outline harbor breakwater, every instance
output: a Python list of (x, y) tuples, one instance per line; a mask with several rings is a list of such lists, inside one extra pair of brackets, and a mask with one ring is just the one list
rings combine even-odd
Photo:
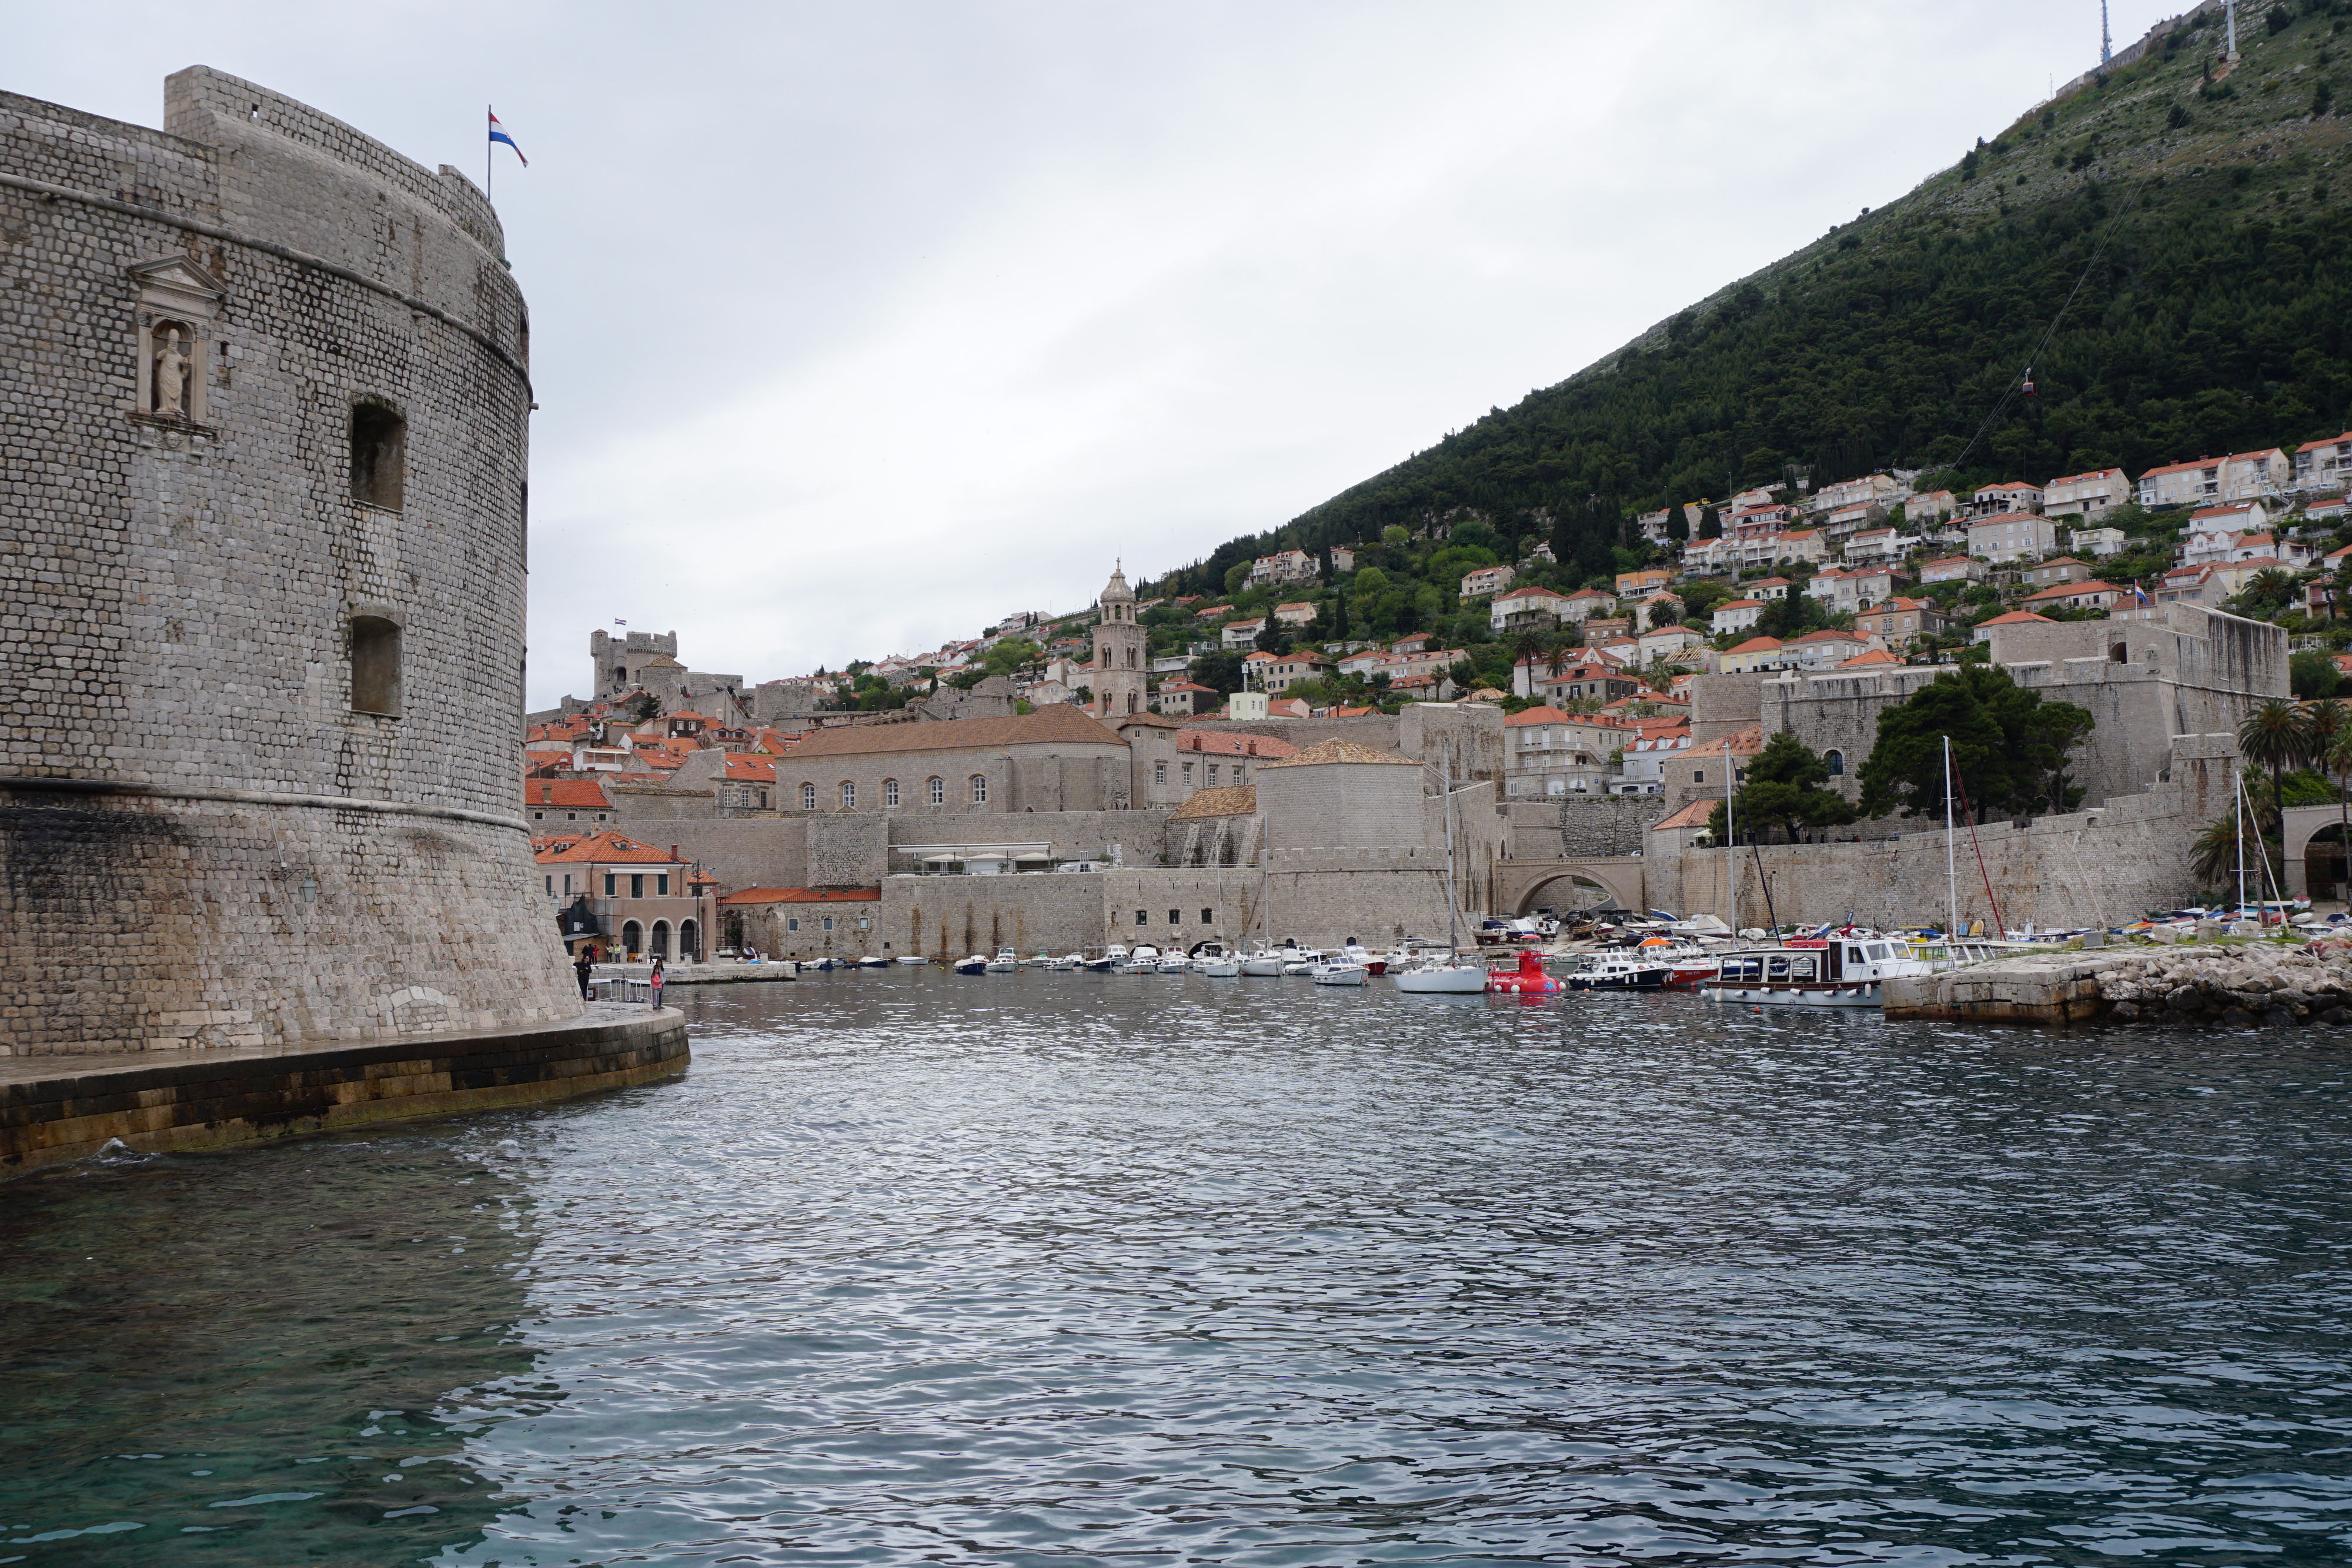
[(2059, 1026), (2101, 1020), (2148, 1026), (2291, 1029), (2300, 1025), (2352, 1023), (2352, 946), (2315, 953), (2302, 947), (2260, 941), (2228, 945), (2154, 947), (2119, 952), (2064, 951), (1977, 965), (1936, 975), (1889, 980), (1883, 994), (1886, 1017)]
[(409, 1036), (391, 1041), (292, 1050), (243, 1048), (163, 1050), (16, 1059), (0, 1062), (0, 1179), (93, 1155), (115, 1142), (141, 1154), (214, 1148), (394, 1120), (540, 1103), (641, 1083), (684, 1071), (690, 1059), (685, 1016), (676, 1009), (596, 1004), (582, 1019), (534, 1028)]

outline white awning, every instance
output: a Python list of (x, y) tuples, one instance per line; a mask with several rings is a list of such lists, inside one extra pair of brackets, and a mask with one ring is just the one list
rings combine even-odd
[(1027, 863), (1037, 863), (1049, 862), (1053, 857), (1043, 852), (1030, 851), (1014, 855), (1010, 858), (1017, 862)]

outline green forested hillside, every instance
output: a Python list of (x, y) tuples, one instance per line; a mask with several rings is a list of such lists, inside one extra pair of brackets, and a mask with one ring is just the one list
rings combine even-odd
[[(1492, 527), (1505, 559), (1549, 536), (1569, 576), (1611, 570), (1633, 514), (1780, 478), (1789, 464), (1808, 466), (1816, 484), (1885, 468), (1948, 469), (1952, 487), (2119, 465), (2133, 473), (2163, 462), (2330, 436), (2352, 425), (2347, 309), (2352, 303), (2352, 168), (2344, 167), (2352, 115), (2352, 0), (2306, 0), (2303, 5), (2241, 7), (2241, 61), (2221, 66), (2218, 7), (2144, 59), (2011, 126), (1908, 194), (1690, 309), (1568, 381), (1531, 394), (1267, 533), (1234, 540), (1155, 586), (1165, 593), (1221, 593), (1234, 564), (1280, 549), (1378, 540), (1385, 529), (1475, 514)], [(2015, 398), (1969, 449), (2032, 355), (2035, 396)], [(2080, 279), (2081, 288), (2043, 352), (2032, 352)]]

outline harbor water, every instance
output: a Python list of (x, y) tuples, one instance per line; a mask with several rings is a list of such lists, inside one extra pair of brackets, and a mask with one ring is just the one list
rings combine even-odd
[(1275, 980), (897, 969), (687, 993), (698, 1060), (685, 1078), (575, 1103), (202, 1155), (106, 1159), (0, 1186), (0, 1563), (65, 1564), (1119, 1563), (2319, 1564), (2352, 1556), (2352, 1034), (1996, 1032), (1637, 995), (1420, 998)]

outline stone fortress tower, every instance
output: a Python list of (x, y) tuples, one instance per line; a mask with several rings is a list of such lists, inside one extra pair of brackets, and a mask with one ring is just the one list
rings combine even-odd
[(1136, 617), (1135, 597), (1117, 565), (1098, 600), (1099, 619), (1093, 631), (1090, 682), (1093, 697), (1091, 712), (1101, 717), (1120, 716), (1143, 711), (1147, 682), (1144, 633)]
[(522, 701), (530, 322), (493, 211), (457, 170), (430, 171), (305, 105), (206, 68), (169, 78), (163, 132), (0, 93), (0, 1056), (103, 1051), (183, 1045), (299, 1046), (574, 1019), (581, 1013), (518, 809), (514, 745)]

